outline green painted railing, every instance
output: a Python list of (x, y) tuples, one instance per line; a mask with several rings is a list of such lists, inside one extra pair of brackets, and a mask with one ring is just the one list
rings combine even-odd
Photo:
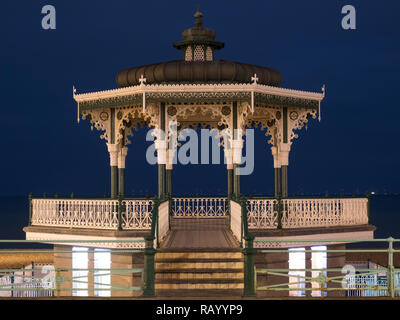
[(229, 199), (241, 205), (241, 237), (240, 241), (243, 248), (242, 250), (244, 258), (244, 288), (243, 295), (246, 297), (255, 297), (255, 282), (254, 280), (256, 276), (255, 272), (254, 263), (254, 255), (256, 251), (253, 246), (254, 236), (249, 233), (248, 225), (247, 212), (247, 199), (244, 197), (232, 197)]
[[(351, 269), (335, 268), (314, 269), (310, 268), (293, 269), (287, 268), (255, 268), (255, 273), (254, 282), (257, 283), (257, 275), (260, 274), (286, 278), (298, 278), (297, 282), (284, 281), (281, 283), (275, 283), (271, 285), (256, 286), (257, 291), (316, 291), (320, 290), (320, 296), (324, 296), (324, 292), (335, 291), (343, 291), (347, 294), (356, 291), (366, 291), (379, 292), (386, 291), (386, 295), (393, 298), (400, 295), (400, 284), (395, 281), (400, 282), (400, 268), (396, 268), (394, 264), (394, 254), (400, 254), (400, 249), (394, 249), (394, 243), (400, 242), (400, 239), (387, 238), (388, 239), (335, 239), (323, 240), (325, 239), (311, 240), (304, 239), (298, 240), (292, 240), (272, 239), (264, 240), (258, 239), (254, 240), (257, 244), (261, 244), (277, 245), (282, 244), (293, 247), (291, 248), (312, 246), (313, 243), (321, 245), (321, 243), (325, 245), (341, 243), (387, 243), (389, 248), (383, 249), (345, 249), (309, 250), (304, 249), (296, 252), (307, 253), (315, 253), (319, 252), (328, 254), (333, 253), (387, 253), (387, 267), (380, 266), (379, 268), (371, 269), (356, 268), (352, 269), (355, 273), (351, 274), (345, 273)], [(386, 276), (387, 282), (386, 287), (378, 283), (355, 283), (356, 279), (368, 276), (373, 276), (384, 273)], [(257, 253), (274, 253), (289, 254), (289, 248), (281, 249), (257, 249)], [(308, 277), (306, 273), (318, 272), (318, 277)], [(304, 272), (306, 275), (297, 275), (292, 273), (295, 272)], [(313, 283), (318, 284), (318, 289), (309, 286)], [(341, 273), (343, 274), (332, 276), (327, 276), (331, 273)], [(347, 286), (342, 285), (347, 283)]]
[(138, 199), (124, 198), (120, 195), (115, 199), (75, 199), (77, 198), (70, 199), (57, 197), (52, 199), (48, 198), (34, 198), (30, 194), (29, 201), (29, 226), (44, 226), (67, 227), (110, 230), (127, 230), (148, 231), (151, 225), (153, 201), (149, 198), (143, 199)]
[[(5, 268), (0, 268), (0, 297), (45, 297), (78, 296), (80, 291), (89, 296), (111, 296), (114, 291), (119, 296), (131, 296), (133, 292), (145, 292), (145, 280), (144, 276), (146, 264), (144, 268), (122, 267), (112, 267), (114, 253), (128, 253), (132, 254), (145, 252), (143, 240), (138, 239), (130, 240), (123, 240), (0, 240), (0, 244), (10, 246), (26, 244), (58, 244), (72, 247), (70, 249), (6, 249), (0, 250), (0, 265), (10, 265), (15, 267)], [(68, 260), (69, 256), (75, 253), (81, 254), (83, 252), (87, 252), (87, 268), (78, 268), (59, 266), (51, 262), (54, 258), (53, 254), (68, 255), (62, 258), (72, 265), (72, 257)], [(93, 261), (89, 254), (96, 254), (94, 250), (100, 242), (104, 250), (99, 253), (110, 252), (110, 268), (96, 268), (91, 266), (89, 261)], [(136, 286), (128, 283), (133, 280), (133, 274), (138, 274), (141, 279), (141, 284)], [(23, 255), (33, 254), (32, 260), (37, 260), (24, 264)], [(88, 251), (75, 251), (73, 247), (86, 247)], [(108, 282), (98, 282), (103, 277), (110, 277)], [(44, 254), (51, 254), (52, 259), (40, 256)], [(124, 276), (131, 278), (122, 280), (117, 278)], [(23, 264), (26, 266), (19, 268), (14, 266)], [(108, 247), (124, 247), (121, 249)], [(19, 254), (19, 259), (14, 256)], [(121, 264), (118, 261), (114, 263)]]
[(158, 232), (158, 210), (160, 202), (159, 198), (154, 198), (154, 204), (150, 234), (145, 238), (144, 264), (143, 297), (154, 297), (155, 293), (155, 258), (156, 250), (154, 247), (154, 241), (157, 241), (156, 247), (159, 245)]
[[(143, 297), (155, 297), (155, 255), (160, 244), (159, 233), (159, 208), (160, 204), (168, 200), (168, 198), (154, 198), (154, 202), (152, 222), (150, 233), (145, 239), (144, 264), (144, 268)], [(156, 240), (156, 248), (153, 247)]]

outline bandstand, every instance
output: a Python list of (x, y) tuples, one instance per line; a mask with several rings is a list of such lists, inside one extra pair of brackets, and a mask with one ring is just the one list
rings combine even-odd
[[(343, 249), (348, 240), (373, 238), (374, 227), (370, 224), (368, 198), (294, 198), (288, 196), (288, 177), (289, 155), (298, 133), (310, 120), (320, 118), (324, 89), (319, 93), (281, 88), (281, 75), (277, 70), (243, 63), (215, 59), (215, 52), (223, 48), (224, 44), (215, 40), (215, 31), (203, 27), (202, 16), (199, 10), (195, 13), (195, 26), (182, 32), (182, 40), (172, 45), (183, 52), (183, 59), (135, 67), (121, 71), (116, 75), (117, 89), (78, 94), (74, 87), (73, 97), (77, 104), (78, 119), (87, 119), (92, 127), (100, 131), (110, 157), (110, 194), (108, 198), (90, 199), (66, 198), (30, 198), (30, 224), (25, 229), (27, 240), (39, 240), (54, 244), (54, 264), (65, 278), (73, 278), (74, 251), (85, 250), (86, 268), (95, 268), (96, 252), (110, 252), (106, 269), (143, 269), (143, 275), (134, 272), (126, 274), (111, 273), (107, 284), (116, 288), (108, 293), (113, 296), (159, 295), (184, 296), (236, 295), (255, 296), (311, 295), (314, 291), (302, 291), (293, 280), (289, 287), (299, 290), (270, 290), (258, 291), (257, 287), (279, 285), (283, 278), (275, 274), (259, 274), (255, 282), (255, 269), (272, 267), (288, 269), (297, 247), (311, 248), (305, 239), (321, 240), (312, 244), (319, 248)], [(223, 146), (227, 173), (227, 197), (175, 197), (173, 190), (173, 171), (177, 148), (176, 137), (186, 129), (197, 127), (215, 129)], [(274, 161), (274, 195), (270, 197), (246, 197), (240, 193), (240, 168), (242, 161), (243, 141), (246, 128), (260, 128), (266, 131), (266, 148), (269, 144)], [(152, 198), (129, 198), (125, 194), (125, 169), (126, 159), (135, 147), (133, 132), (138, 127), (153, 129), (158, 171), (158, 194)], [(324, 266), (341, 268), (345, 263), (342, 253), (327, 253), (323, 259)], [(62, 282), (59, 288), (59, 295), (72, 295), (74, 286), (73, 282)], [(310, 253), (306, 253), (302, 260), (307, 267), (318, 260)], [(137, 286), (142, 290), (117, 290)], [(87, 295), (96, 295), (96, 290), (88, 290)], [(336, 283), (323, 284), (334, 288)], [(304, 277), (315, 277), (307, 272)], [(310, 281), (305, 286), (315, 287)], [(341, 294), (331, 290), (330, 295)]]

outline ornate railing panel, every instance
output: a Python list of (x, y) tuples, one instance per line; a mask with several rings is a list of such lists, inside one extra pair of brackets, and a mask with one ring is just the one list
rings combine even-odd
[(123, 207), (122, 214), (122, 229), (126, 230), (137, 229), (150, 229), (152, 220), (153, 202), (152, 200), (123, 200), (122, 203)]
[(228, 216), (227, 198), (173, 198), (172, 207), (172, 216), (182, 218), (202, 218), (223, 217)]
[[(358, 296), (362, 297), (371, 296), (387, 296), (387, 281), (386, 277), (381, 277), (381, 279), (378, 278), (377, 274), (357, 274), (359, 275), (345, 277), (345, 282), (348, 289), (346, 293), (347, 296)], [(396, 282), (396, 287), (398, 287), (400, 283)]]
[[(31, 225), (72, 227), (79, 228), (105, 229), (114, 230), (118, 228), (119, 221), (123, 230), (145, 230), (151, 228), (153, 200), (125, 199), (121, 201), (108, 199), (32, 199)], [(282, 228), (300, 228), (357, 225), (368, 224), (368, 198), (313, 198), (307, 199), (282, 199), (280, 203), (277, 199), (247, 199), (248, 225), (250, 229), (274, 229), (278, 227), (280, 216)], [(227, 198), (220, 197), (216, 198), (172, 198), (171, 215), (178, 218), (203, 218), (224, 217), (228, 216)], [(121, 218), (117, 215), (121, 212)]]
[[(394, 258), (400, 251), (395, 249), (396, 245), (400, 240), (391, 237), (386, 239), (375, 239), (371, 238), (359, 239), (345, 239), (346, 243), (380, 243), (380, 248), (366, 249), (345, 248), (341, 249), (335, 248), (328, 244), (338, 243), (342, 239), (299, 239), (290, 241), (291, 247), (283, 249), (283, 245), (287, 243), (287, 239), (258, 239), (254, 240), (256, 248), (264, 247), (263, 243), (280, 243), (282, 246), (272, 246), (266, 249), (258, 249), (256, 254), (274, 254), (278, 252), (286, 255), (295, 254), (302, 253), (294, 259), (296, 263), (283, 266), (263, 268), (262, 264), (257, 263), (255, 275), (248, 274), (249, 283), (257, 282), (254, 291), (262, 291), (273, 296), (278, 292), (280, 297), (293, 295), (304, 296), (305, 292), (311, 291), (311, 296), (319, 297), (332, 294), (333, 297), (356, 296), (362, 297), (375, 296), (400, 297), (400, 270), (395, 262)], [(365, 261), (357, 266), (348, 261), (337, 262), (333, 256), (340, 253), (346, 256), (347, 252), (355, 253), (369, 261), (370, 253), (387, 253), (387, 266), (376, 265), (371, 268), (369, 262)], [(316, 260), (320, 261), (313, 266), (306, 264), (306, 253), (310, 254), (312, 259), (313, 254), (322, 253)], [(313, 250), (312, 247), (321, 243), (326, 243), (327, 247)], [(387, 244), (387, 248), (381, 248), (381, 244)], [(297, 253), (292, 249), (297, 248)], [(275, 250), (280, 247), (279, 251)]]
[[(31, 199), (32, 210), (31, 225), (68, 227), (98, 229), (105, 229), (114, 230), (118, 228), (119, 221), (118, 216), (118, 209), (119, 201), (104, 199), (100, 200), (82, 199)], [(149, 229), (151, 224), (151, 212), (153, 204), (151, 200), (123, 200), (121, 211), (122, 228), (127, 230), (138, 229)]]
[(330, 199), (282, 199), (282, 228), (324, 227), (335, 226), (358, 225), (368, 224), (368, 199), (364, 198), (350, 198)]
[(262, 199), (256, 200), (250, 199), (252, 200), (247, 200), (248, 224), (248, 229), (275, 229), (278, 224), (278, 215), (276, 209), (277, 200), (273, 199)]

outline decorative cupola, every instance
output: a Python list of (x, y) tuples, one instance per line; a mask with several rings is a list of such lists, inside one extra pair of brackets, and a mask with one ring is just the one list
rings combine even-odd
[(155, 84), (176, 84), (225, 83), (251, 83), (255, 74), (258, 82), (256, 83), (278, 87), (282, 79), (280, 72), (271, 68), (244, 63), (225, 60), (217, 60), (214, 56), (214, 51), (224, 48), (224, 43), (215, 40), (216, 31), (203, 27), (202, 14), (198, 9), (194, 15), (195, 19), (194, 26), (182, 32), (182, 41), (173, 43), (174, 47), (184, 52), (184, 59), (160, 62), (143, 65), (121, 70), (116, 77), (116, 82), (119, 87), (126, 87), (140, 85), (145, 77), (146, 85)]
[(215, 41), (215, 36), (216, 34), (214, 30), (203, 27), (203, 21), (200, 19), (204, 16), (200, 11), (199, 6), (198, 9), (194, 16), (196, 19), (194, 25), (194, 27), (187, 29), (182, 32), (182, 36), (183, 40), (175, 43), (172, 45), (176, 48), (184, 51), (184, 61), (214, 61), (214, 50), (218, 50), (224, 47), (224, 43)]

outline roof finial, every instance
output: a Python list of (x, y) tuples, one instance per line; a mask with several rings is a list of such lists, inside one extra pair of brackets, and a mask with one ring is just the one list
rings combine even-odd
[(200, 11), (200, 4), (198, 4), (196, 13), (194, 15), (195, 19), (196, 18), (195, 22), (195, 26), (200, 27), (202, 26), (202, 22), (201, 17), (202, 19), (203, 15)]

